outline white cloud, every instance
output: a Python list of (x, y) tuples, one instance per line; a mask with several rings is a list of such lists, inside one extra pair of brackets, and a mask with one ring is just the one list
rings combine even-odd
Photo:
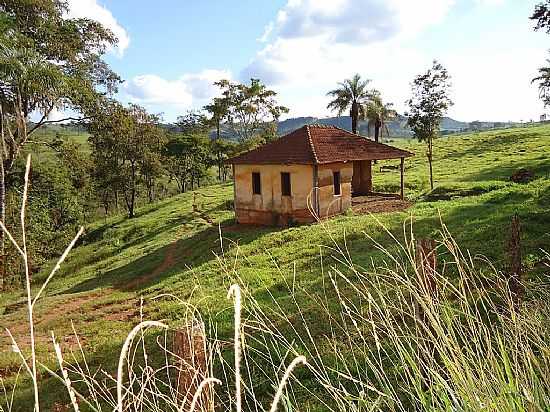
[(98, 21), (106, 27), (109, 28), (118, 39), (118, 43), (116, 49), (116, 53), (120, 56), (122, 56), (129, 45), (130, 41), (130, 37), (126, 31), (118, 22), (109, 10), (97, 3), (97, 0), (69, 0), (69, 9), (68, 16), (72, 18), (87, 18)]
[[(461, 120), (513, 121), (534, 119), (537, 115), (543, 112), (543, 106), (538, 97), (537, 85), (531, 84), (531, 80), (536, 74), (536, 68), (543, 64), (547, 52), (543, 49), (524, 47), (520, 50), (509, 50), (505, 48), (489, 51), (476, 48), (458, 53), (450, 54), (442, 59), (451, 72), (453, 79), (453, 86), (455, 106), (451, 109), (451, 116)], [(517, 57), (511, 59), (511, 55)]]
[(263, 43), (267, 42), (274, 28), (274, 22), (270, 22), (265, 26), (264, 31), (261, 37), (257, 39), (258, 41)]
[(400, 107), (412, 77), (432, 59), (415, 50), (404, 48), (401, 43), (427, 27), (442, 21), (455, 0), (419, 0), (414, 2), (407, 0), (289, 0), (286, 6), (279, 12), (270, 32), (275, 38), (262, 49), (240, 73), (240, 81), (246, 81), (252, 77), (258, 77), (278, 91), (282, 102), (292, 109), (288, 116), (309, 115), (327, 115), (325, 92), (335, 86), (336, 82), (357, 72), (363, 76), (378, 80), (372, 85), (383, 90), (388, 99), (392, 99)]
[(173, 106), (173, 110), (183, 110), (201, 107), (218, 94), (218, 89), (212, 84), (216, 81), (222, 79), (230, 79), (231, 75), (228, 71), (220, 70), (205, 70), (198, 73), (187, 73), (178, 78), (173, 80), (165, 79), (157, 75), (151, 74), (136, 76), (123, 84), (122, 91), (125, 98), (132, 102), (147, 105), (152, 105)]
[[(430, 37), (437, 38), (442, 23), (454, 5), (454, 0), (290, 0), (275, 19), (270, 40), (239, 74), (240, 81), (245, 81), (252, 77), (260, 78), (278, 92), (281, 103), (291, 108), (288, 117), (336, 115), (325, 109), (329, 99), (324, 94), (335, 87), (336, 83), (357, 73), (373, 80), (372, 86), (382, 91), (385, 100), (393, 102), (398, 111), (405, 112), (405, 101), (410, 93), (410, 81), (428, 68), (434, 58), (440, 59), (453, 76), (455, 105), (449, 114), (460, 120), (512, 120), (529, 119), (543, 109), (537, 97), (537, 88), (529, 83), (536, 73), (536, 68), (545, 61), (545, 49), (528, 48), (523, 43), (504, 40), (512, 36), (530, 36), (529, 25), (514, 27), (493, 25), (490, 29), (477, 28), (480, 34), (479, 41), (467, 44), (464, 49), (448, 48), (443, 40), (436, 40), (426, 45), (426, 36), (417, 36), (425, 31), (432, 30)], [(497, 4), (500, 0), (468, 0), (470, 6), (475, 10), (476, 2)], [(352, 31), (350, 28), (364, 28)]]
[(167, 80), (159, 76), (152, 74), (138, 75), (123, 84), (123, 89), (132, 101), (139, 103), (156, 104), (170, 104), (188, 106), (192, 103), (192, 97), (185, 85), (181, 80)]
[(288, 39), (323, 36), (336, 43), (340, 43), (361, 45), (390, 38), (400, 33), (405, 33), (409, 35), (431, 24), (439, 22), (447, 13), (450, 7), (454, 4), (454, 0), (328, 0), (289, 0), (287, 4), (278, 14), (274, 28), (280, 38)]
[(477, 3), (483, 6), (499, 6), (504, 4), (505, 2), (505, 0), (476, 0)]

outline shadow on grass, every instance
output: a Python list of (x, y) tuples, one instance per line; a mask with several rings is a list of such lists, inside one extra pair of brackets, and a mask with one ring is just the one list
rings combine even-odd
[(444, 159), (461, 159), (467, 156), (477, 156), (493, 152), (501, 154), (507, 151), (503, 149), (509, 149), (512, 143), (519, 143), (528, 139), (532, 139), (543, 138), (542, 134), (535, 132), (526, 133), (515, 135), (511, 135), (506, 133), (496, 136), (485, 136), (481, 135), (469, 137), (463, 140), (475, 140), (475, 145), (466, 149), (454, 151), (440, 157)]
[[(215, 258), (216, 254), (221, 253), (219, 241), (219, 227), (215, 226), (209, 226), (190, 235), (158, 249), (127, 264), (90, 279), (83, 281), (62, 293), (76, 293), (101, 288), (111, 287), (122, 291), (141, 290), (163, 281), (168, 278), (187, 268), (199, 266)], [(228, 219), (220, 223), (223, 237), (241, 245), (249, 243), (266, 234), (281, 230), (277, 227), (254, 227), (234, 225), (234, 219)], [(141, 243), (149, 238), (153, 238), (163, 231), (159, 230), (124, 247), (130, 247), (134, 244)]]
[[(549, 251), (550, 241), (547, 231), (547, 223), (550, 219), (550, 209), (544, 206), (550, 195), (550, 188), (548, 184), (537, 192), (514, 187), (496, 191), (474, 201), (465, 200), (448, 202), (434, 203), (433, 208), (420, 210), (414, 222), (414, 233), (419, 236), (433, 236), (440, 228), (438, 206), (441, 206), (442, 219), (465, 253), (467, 249), (488, 256), (498, 266), (502, 267), (505, 246), (510, 219), (516, 212), (522, 218), (523, 248), (527, 253), (546, 247)], [(299, 273), (300, 287), (304, 287), (308, 292), (299, 295), (300, 313), (289, 295), (292, 287), (292, 264), (288, 263), (280, 271), (274, 265), (270, 270), (282, 276), (272, 284), (251, 290), (256, 300), (273, 320), (275, 327), (290, 341), (297, 342), (298, 349), (311, 345), (301, 344), (301, 339), (308, 340), (305, 328), (307, 324), (313, 339), (319, 341), (330, 332), (329, 323), (325, 313), (319, 310), (311, 299), (326, 299), (327, 305), (333, 313), (337, 312), (339, 299), (332, 288), (328, 279), (320, 277), (322, 267), (318, 265), (307, 274)], [(151, 285), (175, 274), (176, 270), (200, 264), (214, 258), (212, 251), (219, 251), (218, 227), (209, 227), (175, 243), (177, 257), (173, 267), (152, 280)], [(96, 281), (109, 282), (113, 285), (120, 281), (129, 281), (137, 274), (147, 273), (163, 260), (168, 245), (121, 268), (109, 272)], [(280, 228), (261, 228), (231, 225), (231, 219), (223, 222), (223, 237), (245, 245)], [(356, 265), (370, 266), (371, 259), (378, 260), (383, 257), (372, 248), (372, 242), (358, 232), (348, 243), (350, 253)], [(106, 369), (115, 364), (121, 344), (103, 346), (92, 356), (92, 363), (105, 365)], [(229, 338), (232, 333), (232, 311), (227, 311), (219, 315), (205, 316), (207, 321), (219, 322), (219, 339)], [(261, 355), (255, 365), (260, 365), (252, 371), (259, 392), (270, 394), (273, 388), (264, 382), (264, 371), (270, 371), (270, 365), (261, 362), (269, 357)], [(49, 393), (60, 395), (64, 390), (61, 384), (49, 379), (43, 382), (46, 395), (44, 401), (48, 406), (54, 402)], [(276, 308), (275, 304), (288, 311), (288, 321), (282, 321), (267, 309)], [(402, 214), (399, 219), (392, 220), (388, 226), (389, 230), (396, 235), (402, 231)], [(372, 231), (373, 239), (392, 249), (383, 231)], [(31, 392), (25, 391), (18, 395), (17, 404), (32, 401)], [(290, 239), (279, 239), (288, 243), (295, 242), (297, 248), (301, 245), (299, 237), (294, 236)], [(322, 389), (312, 380), (306, 383), (321, 393)], [(325, 260), (326, 268), (337, 265), (336, 260)], [(81, 290), (98, 286), (80, 284)], [(354, 292), (350, 289), (341, 291), (352, 297)], [(324, 236), (321, 243), (329, 244)], [(322, 356), (331, 357), (330, 353), (323, 353)], [(324, 358), (325, 363), (330, 364), (330, 359)], [(15, 411), (27, 409), (14, 408)]]
[(534, 179), (543, 177), (548, 178), (550, 175), (550, 163), (548, 160), (532, 161), (525, 162), (512, 162), (506, 165), (500, 164), (498, 166), (485, 168), (469, 174), (465, 175), (461, 179), (466, 182), (496, 180), (500, 180), (509, 181), (511, 176), (520, 169), (523, 168), (534, 172), (536, 178)]

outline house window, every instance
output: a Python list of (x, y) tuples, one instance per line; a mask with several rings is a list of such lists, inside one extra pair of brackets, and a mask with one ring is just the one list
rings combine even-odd
[(291, 182), (290, 173), (286, 172), (282, 172), (281, 175), (281, 192), (282, 196), (291, 196)]
[(341, 195), (341, 178), (340, 171), (334, 171), (333, 174), (333, 181), (334, 191), (334, 195), (337, 196)]
[(260, 173), (258, 172), (253, 172), (252, 175), (252, 188), (253, 194), (260, 195), (261, 193), (261, 180)]

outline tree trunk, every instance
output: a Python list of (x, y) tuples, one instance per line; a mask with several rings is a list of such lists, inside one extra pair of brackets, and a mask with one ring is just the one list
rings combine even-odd
[[(4, 123), (3, 112), (0, 104), (0, 175), (0, 220), (5, 225), (5, 207), (6, 203), (5, 199), (6, 193), (5, 180), (4, 157)], [(0, 269), (0, 290), (3, 290), (5, 281), (4, 277), (5, 273), (5, 254), (4, 241), (5, 237), (4, 232), (0, 229), (0, 261), (2, 265)]]
[(378, 144), (379, 140), (381, 127), (381, 123), (378, 119), (375, 123), (375, 142), (377, 142)]
[(217, 157), (218, 177), (218, 180), (221, 181), (222, 179), (222, 169), (223, 165), (221, 159), (221, 154), (218, 150)]
[(149, 203), (153, 203), (154, 199), (154, 188), (155, 184), (154, 179), (150, 179), (152, 180), (148, 183), (148, 199)]
[(508, 252), (510, 260), (509, 275), (509, 288), (511, 293), (512, 301), (515, 311), (520, 307), (524, 292), (521, 280), (522, 269), (521, 256), (521, 226), (519, 217), (515, 214), (512, 219), (508, 244)]
[(357, 126), (359, 114), (359, 105), (355, 100), (352, 104), (351, 108), (350, 113), (352, 124), (352, 133), (357, 134)]
[(128, 210), (128, 214), (129, 218), (134, 218), (135, 199), (136, 195), (136, 167), (133, 163), (131, 166), (132, 173), (131, 171), (131, 181), (130, 198), (126, 200)]
[(432, 159), (433, 161), (433, 149), (432, 138), (429, 138), (428, 143), (428, 152), (427, 154), (429, 166), (430, 184), (430, 189), (432, 190), (434, 189), (433, 174)]
[[(201, 382), (208, 377), (208, 355), (204, 328), (204, 323), (194, 320), (182, 328), (176, 330), (174, 333), (172, 349), (173, 357), (173, 365), (176, 371), (176, 378), (174, 384), (176, 391), (178, 402), (184, 402), (187, 411), (188, 410)], [(198, 399), (198, 404), (195, 408), (196, 411), (205, 412), (214, 411), (214, 393), (212, 387), (209, 386), (203, 389)]]
[(133, 218), (135, 217), (134, 213), (135, 197), (135, 191), (136, 193), (135, 187), (132, 187), (131, 191), (130, 200), (128, 204), (128, 212), (129, 218)]
[(115, 203), (115, 211), (118, 212), (119, 208), (118, 191), (115, 186), (115, 188), (114, 191), (113, 191)]

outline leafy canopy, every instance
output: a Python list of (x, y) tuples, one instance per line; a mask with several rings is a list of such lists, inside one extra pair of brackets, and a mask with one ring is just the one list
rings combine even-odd
[(136, 198), (141, 187), (146, 186), (150, 200), (156, 179), (162, 174), (162, 160), (161, 156), (165, 141), (164, 131), (159, 127), (159, 117), (148, 113), (144, 108), (132, 104), (126, 107), (115, 101), (109, 101), (100, 112), (96, 113), (89, 125), (90, 139), (94, 169), (94, 177), (97, 187), (105, 200), (111, 194), (115, 196), (119, 192), (123, 194), (129, 217), (133, 217)]
[(545, 0), (545, 1), (536, 5), (533, 13), (530, 17), (530, 19), (536, 21), (535, 29), (536, 31), (544, 29), (548, 33), (550, 34), (550, 0)]
[(326, 95), (334, 99), (328, 103), (327, 108), (337, 112), (339, 116), (354, 104), (358, 104), (359, 116), (364, 116), (365, 111), (364, 105), (367, 103), (371, 96), (371, 91), (367, 88), (371, 81), (368, 79), (362, 80), (359, 74), (355, 74), (351, 79), (347, 79), (342, 82), (338, 83), (339, 87), (328, 92)]
[[(550, 0), (545, 0), (545, 2), (537, 4), (530, 19), (536, 21), (535, 31), (544, 30), (550, 35)], [(543, 67), (539, 68), (539, 75), (532, 80), (532, 83), (538, 82), (539, 90), (539, 96), (546, 106), (550, 105), (550, 67)], [(547, 59), (547, 63), (550, 63), (550, 59)]]
[(453, 103), (449, 95), (451, 84), (449, 75), (446, 69), (438, 62), (434, 61), (432, 66), (427, 72), (416, 77), (412, 84), (412, 97), (407, 102), (409, 107), (408, 118), (408, 124), (415, 136), (420, 141), (429, 141), (437, 135), (439, 131), (441, 119)]
[(276, 98), (277, 93), (269, 89), (258, 79), (251, 79), (250, 85), (235, 83), (228, 80), (223, 80), (213, 83), (221, 89), (222, 98), (214, 99), (213, 103), (204, 108), (212, 114), (214, 120), (222, 118), (230, 129), (232, 133), (236, 135), (241, 142), (247, 141), (256, 136), (261, 135), (265, 132), (271, 133), (273, 124), (279, 119), (281, 115), (289, 112), (288, 108), (278, 104)]
[[(5, 164), (8, 171), (12, 168), (21, 148), (27, 141), (29, 135), (40, 126), (52, 122), (47, 120), (54, 109), (71, 109), (85, 113), (89, 113), (101, 105), (104, 95), (115, 92), (120, 80), (103, 59), (106, 49), (116, 44), (117, 40), (113, 34), (99, 23), (86, 18), (72, 19), (67, 17), (68, 7), (66, 0), (0, 0), (0, 99), (2, 119), (7, 130), (7, 150)], [(28, 129), (29, 116), (34, 113), (39, 113), (41, 118)]]
[(378, 90), (373, 90), (371, 94), (370, 98), (365, 108), (365, 117), (369, 122), (369, 128), (371, 122), (378, 128), (382, 127), (388, 121), (393, 119), (397, 116), (397, 112), (393, 108), (393, 103), (384, 103), (381, 94)]

